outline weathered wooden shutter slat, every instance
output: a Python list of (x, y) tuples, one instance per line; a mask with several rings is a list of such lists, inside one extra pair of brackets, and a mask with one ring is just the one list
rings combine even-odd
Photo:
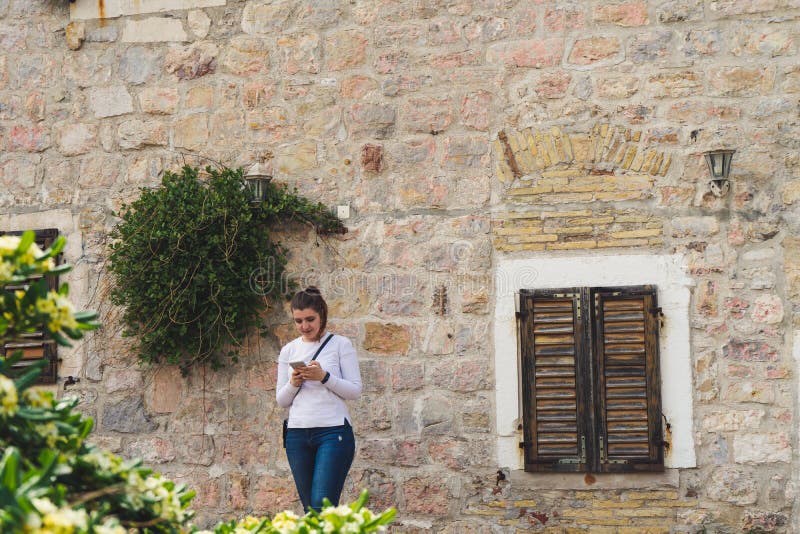
[(526, 452), (526, 469), (534, 471), (552, 470), (575, 471), (584, 470), (586, 460), (583, 415), (585, 405), (579, 393), (579, 358), (584, 344), (582, 340), (583, 330), (577, 318), (579, 303), (579, 294), (565, 290), (560, 293), (555, 291), (544, 293), (525, 293), (521, 295), (524, 309), (523, 332), (523, 375), (525, 380), (526, 408), (525, 442)]
[(655, 308), (655, 289), (648, 286), (631, 288), (593, 289), (596, 361), (598, 371), (597, 408), (596, 412), (601, 443), (599, 470), (604, 472), (623, 471), (663, 471), (663, 453), (660, 428), (660, 397), (658, 381), (657, 326), (651, 310)]

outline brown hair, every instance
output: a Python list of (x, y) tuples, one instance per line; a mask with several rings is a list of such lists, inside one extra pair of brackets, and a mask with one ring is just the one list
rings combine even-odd
[(311, 309), (320, 315), (320, 324), (319, 335), (321, 336), (325, 329), (327, 322), (328, 309), (327, 304), (318, 288), (314, 286), (309, 286), (304, 289), (296, 293), (292, 299), (290, 306), (292, 310), (296, 310)]

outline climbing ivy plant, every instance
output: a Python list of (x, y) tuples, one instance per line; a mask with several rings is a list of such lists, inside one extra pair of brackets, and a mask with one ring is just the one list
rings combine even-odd
[(124, 335), (138, 338), (138, 358), (144, 363), (166, 362), (179, 365), (184, 372), (198, 364), (209, 364), (216, 369), (229, 360), (236, 361), (242, 341), (250, 329), (261, 326), (260, 315), (266, 302), (281, 297), (291, 288), (285, 283), (286, 248), (272, 238), (272, 230), (291, 221), (309, 224), (321, 235), (347, 232), (342, 222), (323, 204), (313, 202), (280, 184), (269, 183), (266, 202), (253, 205), (242, 169), (207, 167), (201, 180), (201, 169), (185, 166), (179, 173), (165, 172), (160, 188), (140, 190), (140, 197), (120, 210), (120, 223), (113, 229), (109, 268), (113, 279), (111, 302), (124, 307), (123, 319)]

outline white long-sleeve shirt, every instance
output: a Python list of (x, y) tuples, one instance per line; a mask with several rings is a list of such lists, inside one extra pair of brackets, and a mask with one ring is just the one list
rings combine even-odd
[(350, 423), (350, 416), (345, 401), (360, 398), (362, 385), (356, 352), (350, 340), (344, 336), (336, 335), (327, 343), (317, 358), (322, 368), (331, 374), (329, 379), (324, 385), (319, 381), (305, 381), (300, 388), (293, 386), (289, 380), (291, 369), (289, 362), (302, 360), (308, 364), (322, 342), (328, 336), (333, 334), (325, 333), (320, 342), (305, 342), (301, 336), (286, 344), (280, 352), (278, 363), (278, 377), (276, 391), (276, 399), (279, 406), (289, 408), (288, 427), (293, 428), (306, 428), (338, 426), (344, 424), (345, 418)]

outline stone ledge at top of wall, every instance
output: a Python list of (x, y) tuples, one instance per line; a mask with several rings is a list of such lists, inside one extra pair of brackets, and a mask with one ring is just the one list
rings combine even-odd
[(227, 0), (105, 0), (101, 2), (94, 0), (78, 0), (70, 4), (70, 20), (87, 20), (113, 18), (122, 16), (161, 12), (176, 10), (184, 10), (226, 5)]

